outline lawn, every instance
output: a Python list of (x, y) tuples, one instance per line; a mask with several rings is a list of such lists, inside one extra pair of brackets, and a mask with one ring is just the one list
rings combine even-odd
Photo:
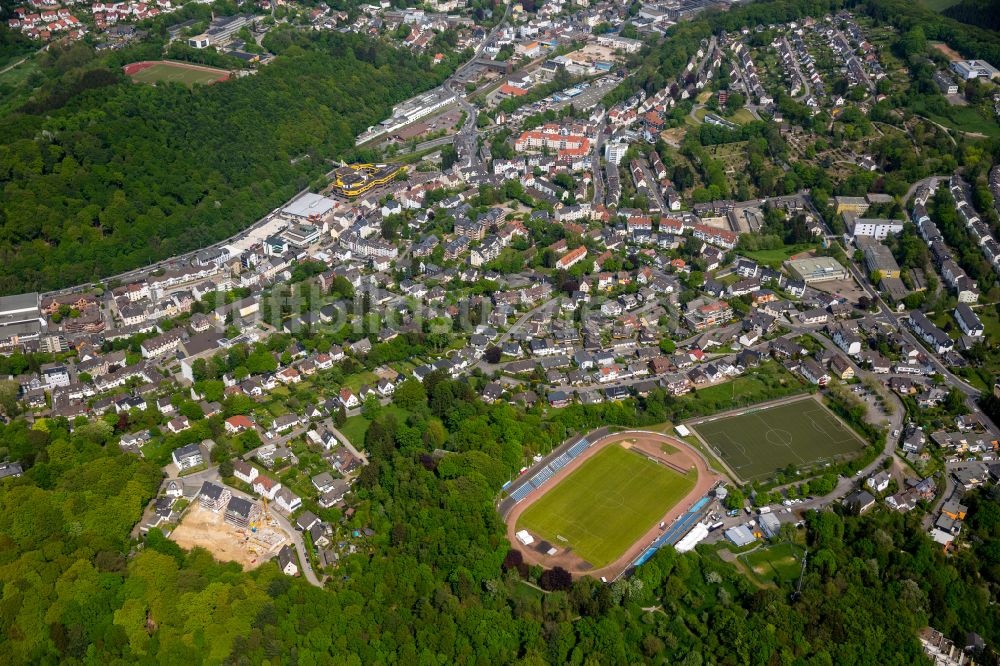
[(670, 509), (690, 492), (696, 481), (695, 474), (682, 475), (637, 453), (614, 444), (600, 451), (545, 494), (522, 514), (517, 524), (517, 529), (527, 529), (549, 541), (558, 548), (571, 548), (576, 554), (597, 569), (615, 560), (647, 531)]
[(864, 448), (864, 443), (851, 429), (817, 401), (810, 399), (798, 401), (734, 416), (724, 417), (691, 426), (743, 481), (760, 481), (771, 477), (773, 473), (790, 465), (796, 468), (810, 468), (820, 463), (852, 457)]
[(726, 119), (741, 125), (750, 123), (755, 121), (756, 119), (748, 109), (744, 108), (740, 108)]
[(688, 413), (690, 418), (701, 416), (788, 396), (808, 390), (806, 386), (777, 362), (763, 362), (760, 367), (730, 381), (699, 389), (677, 399), (680, 403), (689, 403), (692, 408)]
[[(371, 422), (362, 415), (356, 415), (347, 418), (344, 424), (339, 429), (348, 440), (359, 450), (363, 448), (365, 436)], [(391, 414), (395, 416), (399, 422), (405, 422), (409, 416), (410, 412), (395, 405), (390, 404), (382, 407), (380, 414)]]
[(754, 576), (764, 583), (772, 583), (778, 585), (796, 580), (800, 572), (802, 548), (790, 543), (783, 543), (776, 545), (756, 550), (741, 557)]
[(815, 248), (815, 244), (796, 244), (775, 249), (741, 252), (741, 254), (761, 264), (767, 265), (771, 267), (777, 268), (791, 256)]
[(977, 309), (976, 312), (984, 326), (984, 333), (988, 341), (992, 344), (996, 344), (1000, 343), (1000, 315), (997, 311), (997, 308), (992, 305), (988, 305), (984, 307)]
[(361, 448), (364, 443), (364, 438), (370, 423), (366, 418), (360, 415), (356, 415), (347, 418), (344, 424), (339, 429), (350, 442), (357, 448)]
[(160, 82), (176, 82), (190, 87), (196, 84), (208, 85), (215, 82), (227, 74), (226, 70), (207, 68), (194, 68), (179, 64), (167, 62), (158, 62), (148, 67), (130, 75), (132, 80), (140, 83), (153, 84)]
[(349, 376), (345, 378), (343, 385), (352, 389), (355, 393), (359, 392), (362, 385), (367, 384), (373, 386), (379, 381), (378, 375), (370, 371), (363, 371)]
[(28, 83), (33, 74), (39, 75), (40, 70), (39, 57), (29, 57), (26, 61), (0, 75), (0, 114), (5, 114), (19, 106), (29, 99), (34, 88)]
[(915, 102), (912, 109), (918, 114), (926, 117), (944, 126), (964, 132), (981, 134), (990, 137), (1000, 137), (1000, 125), (993, 120), (985, 118), (972, 106), (949, 106), (945, 115), (930, 111), (921, 103)]

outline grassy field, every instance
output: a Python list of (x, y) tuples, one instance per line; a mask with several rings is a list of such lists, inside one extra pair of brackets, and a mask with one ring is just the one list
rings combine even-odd
[[(344, 424), (339, 429), (348, 440), (358, 449), (362, 449), (364, 445), (365, 436), (371, 422), (362, 415), (356, 415), (347, 418)], [(380, 414), (392, 414), (401, 422), (405, 422), (411, 412), (394, 405), (390, 404), (383, 407)]]
[(758, 411), (727, 417), (693, 426), (696, 431), (739, 477), (745, 481), (763, 480), (768, 478), (776, 471), (790, 465), (801, 468), (839, 457), (852, 456), (863, 449), (864, 443), (851, 429), (815, 400), (802, 400)]
[(696, 481), (694, 474), (682, 475), (639, 454), (616, 445), (610, 445), (592, 457), (528, 508), (517, 522), (517, 529), (529, 529), (559, 548), (572, 548), (576, 554), (597, 568), (611, 563), (648, 530), (673, 506), (690, 492)]
[(777, 545), (756, 550), (740, 557), (754, 575), (763, 583), (772, 583), (777, 585), (796, 580), (800, 572), (802, 548), (790, 543), (783, 543)]
[(39, 57), (29, 57), (26, 61), (14, 67), (0, 75), (0, 113), (6, 113), (13, 110), (28, 101), (33, 90), (33, 86), (29, 82), (33, 75), (40, 76)]
[(370, 421), (360, 415), (356, 415), (347, 418), (344, 424), (339, 429), (350, 442), (357, 447), (363, 446), (365, 435), (370, 424)]
[(1000, 137), (1000, 125), (993, 120), (985, 118), (974, 108), (970, 106), (950, 106), (947, 110), (947, 115), (932, 112), (919, 103), (914, 103), (913, 110), (917, 113), (943, 126), (963, 132), (979, 134), (989, 137)]
[(710, 415), (710, 414), (805, 392), (809, 388), (775, 361), (763, 362), (760, 367), (730, 381), (699, 389), (677, 399), (680, 403), (690, 403), (693, 409), (687, 418)]
[(132, 80), (141, 83), (154, 84), (160, 82), (176, 82), (190, 87), (196, 84), (211, 84), (227, 73), (223, 69), (194, 69), (182, 65), (165, 62), (160, 62), (152, 65), (131, 75)]
[(742, 125), (747, 124), (756, 120), (751, 112), (745, 108), (740, 108), (730, 116), (726, 117), (731, 121)]
[(763, 264), (776, 268), (793, 255), (815, 248), (815, 244), (797, 244), (771, 250), (763, 250), (743, 252), (741, 253), (759, 263)]

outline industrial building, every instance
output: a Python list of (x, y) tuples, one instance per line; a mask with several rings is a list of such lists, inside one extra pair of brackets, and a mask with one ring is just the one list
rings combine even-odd
[(443, 88), (438, 88), (400, 103), (394, 107), (391, 116), (377, 125), (368, 128), (368, 130), (357, 137), (356, 146), (391, 133), (408, 125), (455, 102), (455, 95)]
[(830, 257), (811, 257), (807, 258), (789, 260), (786, 265), (794, 275), (808, 284), (829, 281), (846, 279), (848, 273), (836, 260)]
[(728, 529), (724, 533), (726, 538), (738, 548), (746, 546), (757, 540), (756, 536), (750, 528), (746, 525), (739, 525)]
[(759, 516), (759, 524), (764, 534), (768, 538), (774, 538), (779, 534), (781, 525), (780, 521), (776, 515), (769, 513), (761, 513)]

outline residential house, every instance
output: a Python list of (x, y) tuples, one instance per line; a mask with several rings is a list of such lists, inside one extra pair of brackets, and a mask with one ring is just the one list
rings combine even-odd
[(231, 491), (224, 486), (207, 481), (204, 481), (198, 495), (199, 503), (201, 507), (217, 513), (224, 509), (232, 496)]
[(260, 516), (260, 507), (256, 503), (241, 497), (232, 496), (226, 505), (224, 516), (224, 522), (240, 529), (246, 529)]
[(298, 575), (298, 568), (297, 557), (291, 547), (286, 544), (279, 550), (277, 559), (279, 570), (285, 575), (294, 577)]
[(283, 485), (266, 476), (262, 475), (258, 475), (251, 484), (254, 492), (261, 496), (273, 501), (278, 491)]
[(233, 463), (233, 473), (236, 478), (248, 484), (252, 484), (259, 474), (258, 470), (247, 462), (240, 460), (238, 460)]
[(179, 471), (183, 471), (203, 464), (204, 460), (200, 444), (194, 443), (175, 449), (172, 453), (172, 458)]

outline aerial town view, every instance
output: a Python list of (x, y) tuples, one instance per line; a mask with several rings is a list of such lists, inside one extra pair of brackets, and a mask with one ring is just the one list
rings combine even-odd
[(0, 664), (583, 664), (1000, 665), (1000, 0), (339, 0), (8, 0), (0, 11)]

